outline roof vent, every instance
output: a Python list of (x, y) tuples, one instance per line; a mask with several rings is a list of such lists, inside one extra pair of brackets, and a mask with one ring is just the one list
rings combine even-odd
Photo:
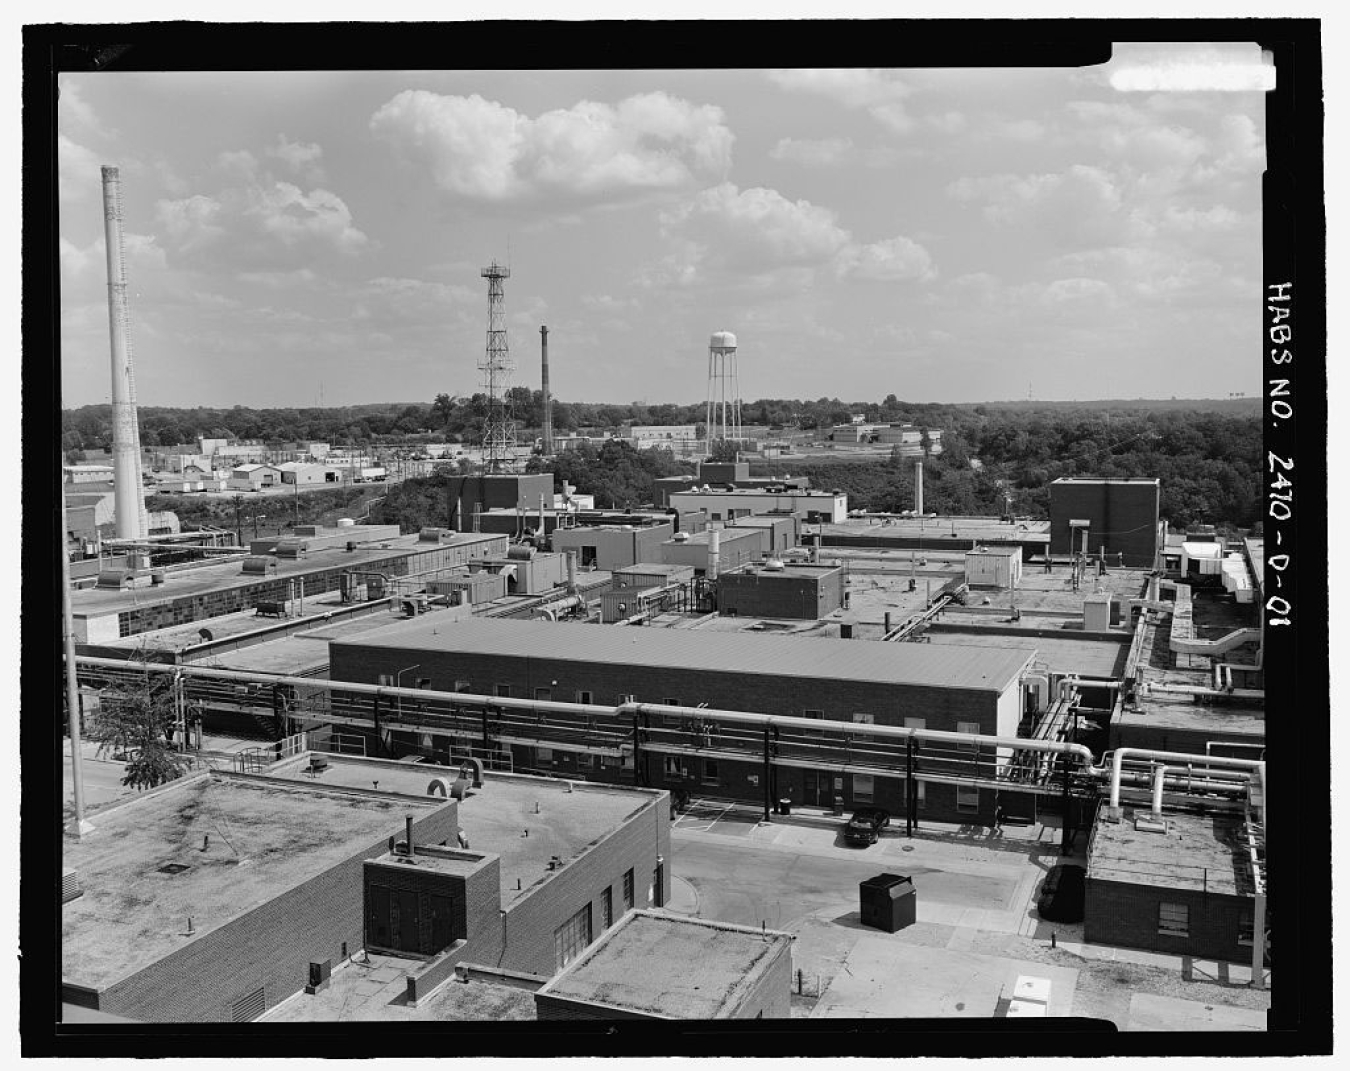
[(1137, 815), (1135, 819), (1135, 830), (1139, 832), (1160, 833), (1165, 834), (1169, 828), (1165, 819), (1151, 815)]
[(785, 563), (781, 560), (777, 558), (770, 558), (763, 563), (763, 571), (781, 572), (785, 570)]
[(680, 543), (688, 542), (689, 538), (689, 532), (680, 531), (675, 533), (672, 541)]

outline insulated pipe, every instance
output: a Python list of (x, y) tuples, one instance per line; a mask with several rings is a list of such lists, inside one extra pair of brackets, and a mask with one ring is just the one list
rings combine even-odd
[(1220, 756), (1205, 756), (1132, 748), (1119, 748), (1114, 752), (1111, 772), (1109, 805), (1114, 809), (1119, 807), (1120, 781), (1124, 761), (1127, 756), (1144, 759), (1162, 759), (1185, 765), (1228, 767), (1235, 770), (1258, 771), (1263, 779), (1264, 761), (1236, 759)]
[(1164, 780), (1168, 767), (1162, 764), (1157, 764), (1154, 768), (1152, 804), (1152, 815), (1160, 817), (1162, 813), (1162, 803)]
[(566, 550), (565, 557), (566, 562), (567, 590), (570, 595), (576, 595), (577, 591), (577, 553), (576, 549)]
[(923, 464), (922, 459), (916, 459), (914, 465), (914, 512), (921, 517), (924, 512), (923, 495), (924, 491), (923, 484)]
[[(273, 685), (288, 685), (310, 689), (325, 683), (330, 689), (356, 695), (441, 701), (456, 705), (592, 716), (633, 715), (635, 727), (642, 715), (690, 716), (691, 708), (670, 705), (627, 702), (614, 706), (479, 695), (337, 681), (319, 682), (315, 678), (266, 674), (187, 665), (181, 666), (77, 655), (77, 665), (155, 673), (180, 673), (184, 676)], [(1110, 777), (1112, 785), (1112, 806), (1118, 806), (1120, 781), (1125, 757), (1164, 759), (1174, 766), (1192, 766), (1256, 772), (1264, 784), (1265, 762), (1224, 757), (1128, 748), (1115, 750), (1111, 764), (1094, 765), (1091, 751), (1083, 744), (883, 725), (867, 724), (866, 735), (969, 746), (981, 746), (1073, 756), (1082, 767), (1082, 775), (1101, 780)], [(853, 722), (819, 720), (790, 716), (699, 707), (699, 716), (734, 724), (856, 734), (859, 726)]]
[(707, 577), (714, 579), (719, 575), (720, 565), (720, 531), (712, 528), (709, 533), (709, 546), (707, 564)]

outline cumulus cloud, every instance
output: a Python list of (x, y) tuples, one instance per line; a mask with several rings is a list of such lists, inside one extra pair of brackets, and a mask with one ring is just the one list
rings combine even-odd
[(774, 189), (756, 187), (743, 190), (728, 182), (704, 191), (661, 217), (662, 236), (676, 248), (661, 267), (660, 280), (687, 286), (710, 272), (740, 273), (744, 284), (753, 288), (802, 289), (810, 285), (817, 270), (830, 269), (838, 276), (868, 280), (899, 281), (929, 278), (933, 272), (930, 256), (922, 246), (902, 236), (867, 244), (859, 243), (838, 221), (833, 211), (805, 200), (790, 200)]
[(959, 179), (947, 187), (948, 194), (956, 200), (983, 204), (983, 214), (993, 223), (1008, 226), (1030, 226), (1059, 245), (1100, 244), (1146, 230), (1148, 225), (1134, 213), (1125, 209), (1121, 190), (1112, 174), (1100, 168), (1074, 164), (1066, 172), (1029, 175), (1003, 174)]
[[(349, 208), (340, 196), (319, 186), (307, 190), (269, 174), (252, 153), (240, 150), (220, 153), (217, 162), (225, 178), (233, 183), (216, 195), (196, 194), (187, 197), (161, 200), (156, 204), (156, 216), (175, 254), (191, 257), (209, 250), (248, 265), (255, 274), (286, 270), (285, 260), (314, 255), (322, 251), (352, 254), (369, 244), (367, 237), (355, 224)], [(318, 146), (301, 146), (294, 158), (305, 164), (318, 158)], [(279, 144), (283, 147), (291, 145), (283, 138)]]
[(837, 224), (833, 212), (804, 200), (791, 201), (772, 189), (757, 187), (740, 190), (732, 183), (724, 183), (701, 192), (697, 197), (662, 217), (663, 233), (677, 232), (684, 238), (719, 251), (729, 267), (753, 268), (819, 264), (827, 261), (848, 243), (849, 234)]
[(825, 96), (851, 109), (862, 109), (887, 128), (898, 133), (910, 132), (916, 124), (906, 109), (904, 101), (913, 93), (912, 87), (893, 70), (856, 68), (851, 69), (796, 69), (767, 71), (767, 77), (781, 88)]
[(67, 123), (91, 130), (99, 130), (99, 124), (96, 114), (84, 97), (78, 83), (69, 75), (58, 78), (59, 119), (63, 124)]
[(769, 153), (772, 159), (800, 164), (806, 166), (829, 166), (843, 162), (852, 155), (853, 142), (847, 138), (805, 139), (781, 138)]
[(851, 246), (840, 255), (838, 262), (840, 274), (861, 279), (890, 282), (932, 279), (935, 275), (930, 254), (924, 247), (904, 236), (858, 246)]
[(99, 194), (101, 179), (101, 162), (97, 154), (61, 133), (57, 138), (58, 156), (59, 190), (61, 199), (72, 199)]
[(322, 183), (325, 179), (322, 163), (322, 149), (318, 144), (291, 141), (282, 133), (278, 138), (276, 144), (267, 150), (267, 155), (281, 162), (292, 173), (311, 183)]
[(693, 104), (662, 92), (636, 95), (614, 105), (585, 101), (532, 118), (481, 96), (447, 96), (417, 89), (399, 93), (376, 112), (369, 123), (373, 132), (391, 142), (413, 164), (427, 169), (436, 185), (447, 192), (475, 199), (503, 201), (547, 194), (587, 198), (627, 191), (679, 188), (701, 178), (717, 177), (729, 167), (733, 138), (719, 107)]

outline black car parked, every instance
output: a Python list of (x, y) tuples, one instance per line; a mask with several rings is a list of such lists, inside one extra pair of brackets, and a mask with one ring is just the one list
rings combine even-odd
[(878, 840), (880, 830), (889, 824), (890, 816), (885, 809), (871, 807), (857, 809), (849, 820), (844, 830), (845, 842), (851, 844), (870, 845)]
[(1080, 922), (1085, 918), (1085, 871), (1083, 867), (1070, 864), (1060, 864), (1052, 867), (1041, 888), (1038, 899), (1037, 910), (1041, 917), (1047, 920), (1067, 923)]

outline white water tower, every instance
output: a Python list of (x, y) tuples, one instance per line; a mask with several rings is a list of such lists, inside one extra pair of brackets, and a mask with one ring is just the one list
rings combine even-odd
[(708, 362), (708, 381), (706, 423), (709, 448), (716, 439), (740, 440), (742, 436), (740, 410), (740, 398), (737, 368), (737, 340), (733, 333), (726, 331), (713, 332), (710, 340)]

